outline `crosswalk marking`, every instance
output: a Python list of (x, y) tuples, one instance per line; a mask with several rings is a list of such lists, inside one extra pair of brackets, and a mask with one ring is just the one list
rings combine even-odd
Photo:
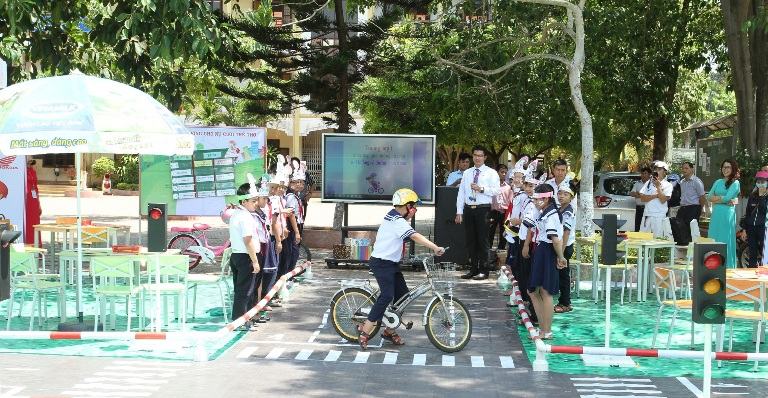
[(452, 367), (455, 366), (455, 358), (454, 356), (446, 355), (442, 355), (442, 366), (448, 367)]
[(514, 362), (512, 357), (510, 356), (500, 356), (500, 363), (502, 368), (515, 368)]
[[(149, 397), (178, 376), (178, 372), (182, 371), (191, 364), (176, 362), (125, 360), (118, 360), (112, 362), (89, 375), (66, 390), (59, 395), (77, 397), (95, 397), (106, 398), (129, 397), (137, 398), (144, 397)], [(256, 347), (249, 347), (238, 353), (237, 358), (247, 358), (255, 352)]]
[(169, 378), (175, 376), (175, 373), (137, 373), (115, 372), (108, 372), (95, 372), (94, 375), (99, 376), (125, 377), (144, 378), (153, 378), (160, 377)]
[(482, 356), (471, 356), (471, 361), (472, 367), (485, 367), (484, 362), (484, 360)]
[(425, 366), (426, 362), (426, 354), (414, 354), (413, 359), (412, 365), (417, 366)]
[(295, 359), (298, 360), (306, 360), (310, 357), (313, 352), (313, 350), (309, 349), (303, 349), (296, 355)]
[(370, 352), (366, 352), (362, 351), (358, 352), (353, 362), (356, 363), (367, 363), (368, 360), (370, 356)]
[(650, 379), (617, 378), (603, 377), (572, 377), (571, 380), (577, 392), (581, 398), (665, 398), (662, 391), (658, 390), (656, 386)]
[(385, 364), (396, 364), (398, 355), (398, 353), (392, 352), (387, 352), (382, 363)]
[(139, 392), (117, 391), (110, 392), (108, 391), (64, 391), (61, 395), (67, 395), (83, 397), (146, 397), (152, 394), (148, 392)]
[(82, 384), (76, 384), (71, 388), (80, 389), (93, 390), (97, 389), (116, 390), (157, 390), (161, 387), (157, 386), (137, 385), (119, 385), (108, 383), (84, 383)]
[(324, 361), (328, 361), (330, 362), (338, 360), (342, 352), (341, 351), (331, 350), (327, 355), (324, 360)]
[(259, 348), (257, 347), (246, 347), (236, 355), (237, 360), (238, 359), (243, 359), (248, 358)]
[[(115, 365), (136, 365), (143, 366), (148, 364), (148, 362), (131, 360), (117, 360), (112, 363)], [(188, 367), (192, 365), (189, 363), (183, 362), (163, 361), (162, 361), (156, 363), (161, 364), (164, 367)]]
[(118, 382), (130, 383), (159, 384), (167, 384), (170, 380), (157, 380), (134, 378), (125, 378), (121, 379), (102, 377), (87, 377), (82, 381), (85, 383)]
[(315, 340), (319, 335), (321, 331), (320, 330), (316, 330), (318, 331), (313, 332), (311, 336), (308, 338), (307, 342), (310, 343), (314, 342)]
[(264, 358), (269, 359), (276, 359), (280, 357), (285, 350), (285, 348), (281, 347), (276, 347), (271, 350), (269, 354)]

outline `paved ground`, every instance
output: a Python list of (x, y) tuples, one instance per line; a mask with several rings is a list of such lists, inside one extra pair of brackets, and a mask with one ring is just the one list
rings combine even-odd
[[(203, 363), (25, 355), (0, 355), (0, 397), (209, 397), (282, 396), (339, 397), (351, 396), (434, 397), (579, 397), (583, 398), (696, 397), (695, 391), (700, 387), (700, 380), (678, 378), (606, 377), (533, 372), (529, 361), (522, 352), (518, 333), (511, 315), (497, 289), (490, 281), (461, 281), (456, 293), (469, 307), (473, 318), (473, 335), (470, 344), (461, 352), (448, 355), (439, 351), (428, 342), (419, 318), (427, 299), (421, 299), (409, 313), (416, 324), (412, 330), (402, 334), (408, 343), (399, 349), (374, 338), (369, 350), (363, 353), (356, 346), (340, 341), (328, 320), (328, 301), (343, 280), (368, 278), (367, 272), (359, 270), (328, 270), (318, 266), (313, 282), (298, 286), (287, 305), (272, 312), (273, 320), (245, 336), (217, 360)], [(713, 391), (719, 396), (739, 394), (765, 398), (768, 385), (765, 381), (717, 380)], [(409, 272), (406, 277), (412, 287), (421, 278), (421, 274)]]

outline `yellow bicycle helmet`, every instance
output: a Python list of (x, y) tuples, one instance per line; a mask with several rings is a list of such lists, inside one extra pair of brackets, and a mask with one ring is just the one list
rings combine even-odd
[(412, 190), (408, 188), (400, 188), (393, 194), (392, 201), (393, 206), (400, 206), (405, 205), (410, 202), (420, 204), (421, 202), (417, 194)]

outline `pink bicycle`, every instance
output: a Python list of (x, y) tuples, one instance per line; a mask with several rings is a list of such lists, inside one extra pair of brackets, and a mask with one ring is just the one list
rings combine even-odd
[(181, 254), (185, 254), (189, 256), (189, 269), (191, 270), (201, 263), (210, 264), (214, 263), (216, 257), (221, 256), (230, 245), (229, 238), (220, 246), (210, 245), (205, 231), (210, 229), (209, 224), (195, 223), (190, 227), (172, 227), (171, 232), (176, 234), (169, 240), (168, 249), (179, 249)]

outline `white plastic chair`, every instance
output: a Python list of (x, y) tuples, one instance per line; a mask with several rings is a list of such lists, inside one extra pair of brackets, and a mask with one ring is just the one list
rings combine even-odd
[[(147, 262), (147, 269), (148, 283), (141, 284), (142, 296), (141, 300), (142, 304), (148, 297), (150, 300), (150, 312), (152, 324), (158, 326), (159, 316), (156, 310), (158, 303), (153, 302), (159, 294), (165, 299), (168, 296), (174, 296), (177, 298), (175, 315), (180, 320), (180, 328), (183, 328), (186, 323), (186, 300), (187, 282), (189, 267), (189, 257), (186, 255), (158, 255), (149, 258)], [(163, 306), (164, 306), (163, 315), (163, 325), (168, 324), (168, 316), (167, 304), (164, 299)]]
[(36, 253), (29, 253), (12, 249), (10, 253), (10, 296), (8, 305), (6, 330), (10, 330), (11, 320), (16, 293), (20, 293), (19, 316), (21, 316), (27, 290), (32, 292), (32, 309), (30, 317), (29, 330), (32, 330), (36, 312), (38, 317), (39, 328), (43, 326), (43, 318), (48, 319), (45, 300), (49, 291), (58, 293), (57, 304), (60, 318), (62, 322), (66, 320), (66, 306), (65, 287), (57, 275), (53, 274), (39, 273)]
[[(725, 316), (730, 322), (729, 327), (729, 351), (733, 350), (733, 320), (744, 320), (757, 322), (756, 336), (755, 341), (755, 353), (759, 353), (761, 339), (766, 320), (765, 311), (766, 294), (764, 284), (759, 281), (726, 279), (726, 300), (748, 302), (753, 303), (756, 309), (751, 311), (750, 310), (726, 309)], [(718, 348), (722, 350), (722, 335), (718, 344)], [(758, 367), (758, 361), (755, 361), (753, 371), (757, 371)]]
[[(116, 299), (122, 297), (126, 298), (127, 331), (131, 331), (132, 305), (132, 299), (140, 294), (141, 288), (134, 284), (135, 272), (134, 258), (117, 256), (95, 256), (91, 258), (90, 265), (94, 291), (99, 309), (95, 318), (94, 331), (98, 330), (99, 319), (106, 319), (106, 300), (111, 300), (111, 330), (116, 328), (116, 316), (114, 305)], [(140, 317), (142, 312), (140, 307), (139, 312)]]
[(219, 273), (192, 273), (187, 275), (187, 281), (190, 290), (193, 290), (193, 299), (192, 318), (195, 319), (196, 309), (197, 287), (200, 285), (216, 285), (219, 290), (223, 312), (224, 322), (229, 321), (227, 309), (229, 300), (229, 287), (227, 280), (229, 266), (229, 262), (232, 252), (232, 248), (226, 248), (222, 255), (221, 262), (221, 268)]

